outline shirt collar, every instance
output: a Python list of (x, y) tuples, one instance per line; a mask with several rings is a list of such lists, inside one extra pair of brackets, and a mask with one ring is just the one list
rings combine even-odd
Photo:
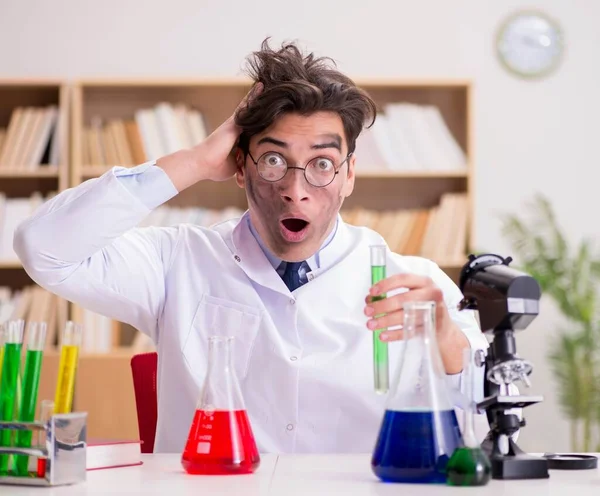
[[(315, 270), (321, 268), (321, 253), (331, 242), (334, 238), (338, 230), (338, 226), (340, 218), (338, 214), (334, 227), (320, 248), (316, 253), (306, 260), (311, 270)], [(247, 212), (246, 219), (249, 228), (252, 234), (261, 248), (266, 257), (274, 268), (277, 270), (283, 261), (273, 254), (266, 246), (251, 222), (249, 212)]]

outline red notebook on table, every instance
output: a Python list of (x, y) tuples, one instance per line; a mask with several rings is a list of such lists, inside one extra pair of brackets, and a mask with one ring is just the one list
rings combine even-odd
[(86, 450), (86, 466), (87, 470), (93, 470), (133, 466), (142, 464), (141, 457), (141, 441), (95, 441), (93, 440), (88, 443)]

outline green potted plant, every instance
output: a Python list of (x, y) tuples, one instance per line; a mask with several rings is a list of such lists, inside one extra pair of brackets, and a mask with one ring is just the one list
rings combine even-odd
[(570, 423), (571, 449), (577, 452), (598, 451), (598, 431), (600, 420), (600, 296), (600, 259), (596, 257), (590, 240), (584, 239), (576, 246), (570, 246), (556, 218), (549, 200), (539, 193), (528, 207), (533, 214), (531, 218), (526, 220), (515, 214), (503, 216), (502, 231), (509, 241), (513, 250), (514, 265), (536, 278), (545, 294), (555, 302), (569, 324), (567, 329), (559, 329), (548, 357), (559, 391), (559, 400), (562, 411)]

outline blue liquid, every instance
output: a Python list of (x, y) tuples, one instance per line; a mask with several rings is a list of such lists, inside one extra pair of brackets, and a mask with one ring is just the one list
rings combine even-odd
[(454, 410), (438, 411), (398, 411), (386, 410), (372, 458), (372, 469), (376, 476), (387, 482), (426, 483), (446, 483), (446, 463), (457, 447), (462, 446), (462, 438)]

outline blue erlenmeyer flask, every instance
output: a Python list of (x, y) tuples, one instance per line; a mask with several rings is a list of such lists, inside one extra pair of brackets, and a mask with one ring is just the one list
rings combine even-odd
[(446, 464), (456, 448), (462, 445), (462, 438), (447, 385), (445, 372), (437, 344), (435, 326), (435, 302), (409, 302), (404, 305), (403, 347), (401, 362), (396, 370), (395, 377), (386, 402), (386, 409), (372, 457), (372, 471), (382, 480), (388, 482), (423, 483), (446, 483)]

